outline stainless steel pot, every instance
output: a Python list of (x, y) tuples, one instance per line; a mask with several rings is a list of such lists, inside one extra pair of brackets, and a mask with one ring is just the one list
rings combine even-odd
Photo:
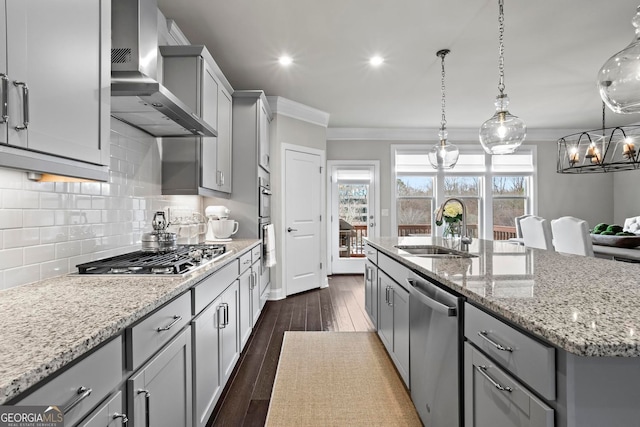
[(141, 245), (141, 250), (144, 252), (166, 252), (176, 250), (178, 246), (177, 243), (177, 237), (176, 233), (154, 231), (142, 234)]

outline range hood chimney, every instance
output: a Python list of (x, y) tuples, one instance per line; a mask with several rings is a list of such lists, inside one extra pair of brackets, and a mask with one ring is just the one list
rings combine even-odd
[(177, 137), (198, 135), (203, 136), (217, 136), (216, 130), (198, 116), (158, 81), (158, 17), (157, 0), (112, 0), (112, 38), (111, 61), (111, 116), (142, 130), (156, 137)]

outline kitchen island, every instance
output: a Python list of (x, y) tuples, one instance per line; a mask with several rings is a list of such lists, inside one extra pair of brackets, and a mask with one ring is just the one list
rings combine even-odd
[(107, 341), (120, 334), (127, 328), (235, 260), (249, 252), (260, 241), (253, 239), (227, 242), (227, 255), (187, 275), (120, 276), (114, 275), (103, 276), (70, 274), (6, 290), (0, 292), (0, 378), (0, 404), (11, 402), (22, 393), (66, 367)]
[[(554, 396), (542, 398), (555, 410), (555, 426), (640, 425), (640, 358), (640, 265), (526, 248), (501, 241), (476, 240), (464, 250), (459, 242), (427, 237), (367, 238), (369, 245), (416, 273), (465, 298), (467, 308), (478, 309), (514, 329), (555, 350)], [(435, 245), (469, 252), (465, 257), (434, 257), (414, 256), (398, 247), (403, 246)], [(472, 425), (467, 416), (465, 425)], [(472, 336), (468, 331), (464, 331), (465, 336)]]

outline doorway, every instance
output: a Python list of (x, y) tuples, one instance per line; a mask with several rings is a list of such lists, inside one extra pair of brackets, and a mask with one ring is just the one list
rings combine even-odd
[(375, 237), (379, 235), (378, 219), (379, 213), (378, 201), (379, 197), (378, 187), (379, 167), (379, 161), (328, 161), (328, 167), (330, 174), (330, 209), (328, 213), (330, 220), (328, 233), (330, 268), (330, 274), (351, 274), (363, 272), (366, 255), (364, 251), (364, 238), (371, 236)]

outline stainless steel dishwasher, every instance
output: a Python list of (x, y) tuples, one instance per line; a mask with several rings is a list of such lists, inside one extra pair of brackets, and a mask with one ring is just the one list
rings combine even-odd
[(413, 274), (408, 280), (410, 293), (409, 303), (410, 353), (410, 385), (411, 397), (424, 425), (431, 427), (457, 427), (461, 425), (462, 406), (460, 397), (462, 364), (462, 335), (461, 308), (463, 299), (452, 294), (435, 285), (426, 279)]

